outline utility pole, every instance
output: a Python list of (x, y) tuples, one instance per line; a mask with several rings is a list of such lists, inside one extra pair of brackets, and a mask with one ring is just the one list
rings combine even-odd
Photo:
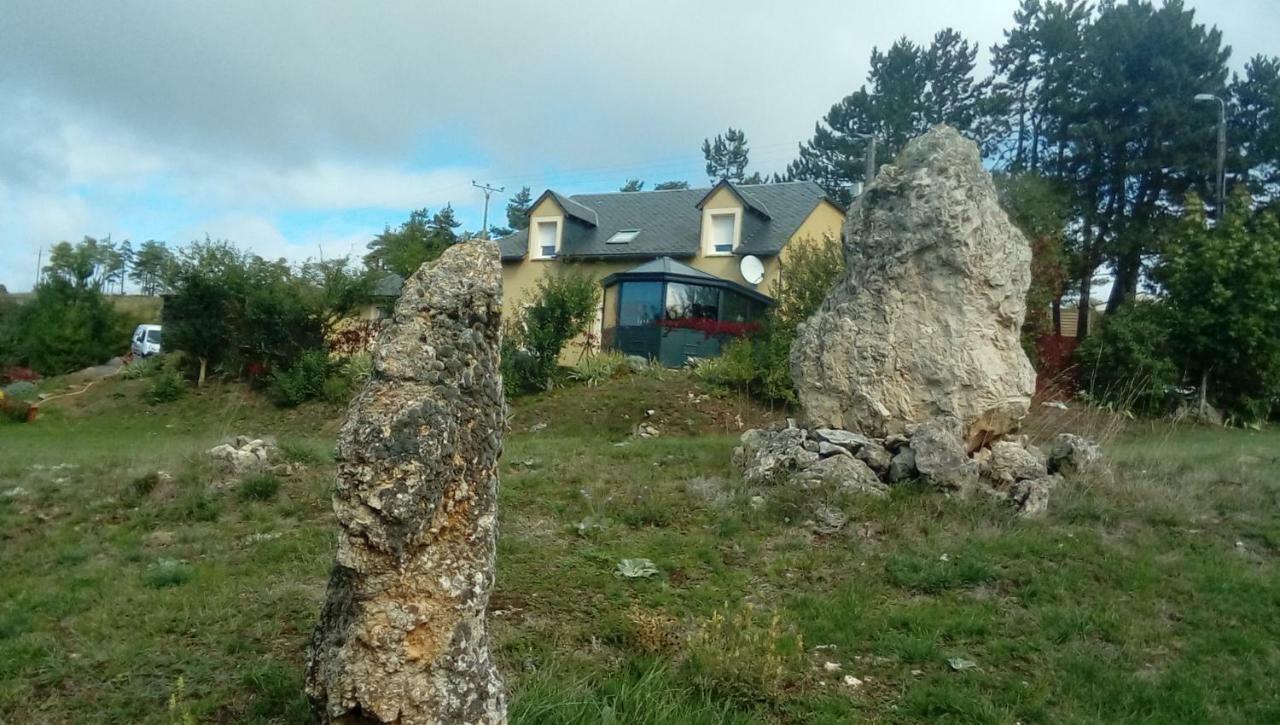
[(1219, 118), (1217, 130), (1217, 143), (1215, 193), (1216, 200), (1215, 221), (1221, 222), (1223, 211), (1226, 204), (1225, 177), (1226, 131), (1226, 103), (1221, 97), (1212, 94), (1202, 93), (1194, 96), (1194, 101), (1216, 101), (1219, 105)]
[(493, 193), (500, 193), (504, 191), (505, 187), (492, 187), (487, 184), (480, 184), (473, 180), (472, 183), (473, 187), (481, 189), (484, 193), (485, 198), (481, 237), (487, 240), (489, 237), (487, 218), (490, 198)]
[(36, 278), (33, 290), (40, 285), (42, 273), (42, 262), (43, 246), (41, 246), (38, 251), (36, 270)]
[(876, 172), (876, 148), (877, 142), (874, 133), (857, 133), (853, 135), (866, 141), (865, 161), (865, 165), (863, 185), (864, 190), (871, 183), (875, 176)]

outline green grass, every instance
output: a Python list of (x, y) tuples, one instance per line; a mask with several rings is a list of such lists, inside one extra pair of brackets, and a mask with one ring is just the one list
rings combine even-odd
[[(510, 691), (515, 723), (1124, 722), (1273, 722), (1279, 720), (1280, 606), (1280, 434), (1134, 424), (1108, 445), (1115, 477), (1073, 481), (1058, 490), (1046, 519), (1023, 522), (993, 503), (953, 500), (910, 486), (875, 501), (828, 492), (747, 491), (728, 463), (738, 428), (768, 416), (744, 401), (706, 391), (674, 372), (665, 379), (638, 377), (516, 401), (503, 461), (498, 583), (491, 603), (493, 646)], [(7, 576), (0, 577), (0, 722), (170, 722), (169, 697), (202, 722), (308, 722), (301, 688), (307, 639), (318, 612), (333, 555), (332, 450), (342, 410), (321, 404), (281, 412), (240, 388), (219, 385), (158, 406), (140, 404), (146, 381), (109, 380), (82, 395), (46, 406), (36, 425), (0, 425), (0, 544)], [(261, 482), (221, 482), (200, 452), (234, 434), (275, 435), (298, 472)], [(817, 504), (843, 509), (850, 522), (839, 535), (816, 536), (806, 522)], [(630, 581), (613, 574), (623, 558), (650, 558), (660, 574)], [(662, 437), (632, 440), (628, 431), (639, 420), (655, 420)], [(946, 662), (956, 656), (976, 662), (974, 669), (954, 672)]]

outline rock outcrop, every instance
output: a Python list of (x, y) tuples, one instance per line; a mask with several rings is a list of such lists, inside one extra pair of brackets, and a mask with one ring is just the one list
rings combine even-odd
[(492, 242), (458, 244), (407, 280), (390, 324), (380, 332), (374, 351), (374, 371), (365, 389), (352, 401), (338, 440), (338, 480), (332, 501), (340, 528), (335, 565), (320, 620), (313, 636), (306, 685), (321, 721), (351, 723), (505, 723), (505, 694), (489, 653), (486, 608), (494, 581), (497, 516), (497, 468), (506, 411), (499, 368), (501, 289), (498, 250)]
[(892, 165), (885, 166), (849, 211), (844, 231), (845, 274), (828, 295), (819, 311), (801, 327), (791, 353), (791, 369), (808, 426), (846, 429), (884, 437), (941, 415), (959, 420), (961, 436), (970, 452), (1003, 433), (1013, 431), (1028, 411), (1035, 374), (1018, 341), (1030, 276), (1029, 244), (1000, 207), (990, 176), (982, 167), (977, 146), (949, 127), (939, 126), (910, 142)]

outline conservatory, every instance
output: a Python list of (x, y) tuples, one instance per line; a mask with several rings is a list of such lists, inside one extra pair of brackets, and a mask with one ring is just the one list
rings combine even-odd
[(764, 312), (772, 302), (771, 298), (748, 287), (677, 262), (669, 257), (662, 257), (629, 270), (610, 275), (602, 280), (605, 296), (603, 343), (630, 355), (637, 355), (656, 360), (666, 367), (680, 367), (690, 359), (717, 356), (727, 341), (758, 330)]

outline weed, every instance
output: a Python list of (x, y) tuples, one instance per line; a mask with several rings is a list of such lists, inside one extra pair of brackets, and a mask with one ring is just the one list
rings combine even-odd
[(279, 477), (269, 472), (254, 474), (242, 480), (237, 487), (237, 495), (240, 500), (248, 502), (254, 501), (261, 502), (269, 501), (275, 498), (281, 486), (281, 481)]
[(144, 581), (148, 586), (158, 589), (173, 587), (187, 583), (193, 577), (193, 573), (186, 561), (170, 559), (161, 559), (148, 567), (144, 574)]

